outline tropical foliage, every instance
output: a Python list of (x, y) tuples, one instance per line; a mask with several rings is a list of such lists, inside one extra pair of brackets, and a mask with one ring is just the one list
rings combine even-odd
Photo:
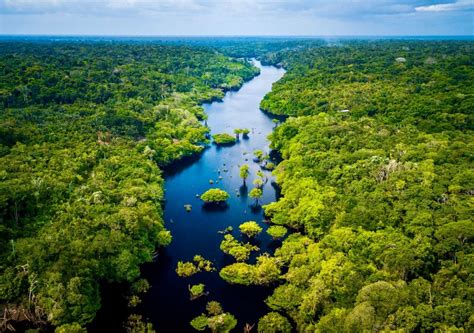
[(258, 223), (254, 221), (248, 221), (243, 223), (239, 226), (239, 230), (248, 237), (254, 237), (258, 235), (262, 230), (262, 226), (261, 228)]
[(237, 325), (237, 321), (233, 315), (229, 313), (225, 313), (222, 307), (219, 303), (215, 301), (211, 301), (206, 305), (207, 314), (202, 314), (191, 321), (191, 326), (195, 329), (199, 331), (203, 331), (208, 327), (212, 332), (219, 333), (228, 333)]
[(237, 88), (259, 71), (245, 60), (233, 60), (218, 53), (190, 47), (93, 43), (32, 43), (11, 41), (0, 44), (0, 234), (0, 297), (6, 322), (17, 310), (38, 323), (48, 321), (62, 331), (80, 331), (81, 326), (91, 322), (101, 305), (99, 285), (103, 282), (132, 282), (140, 277), (140, 264), (152, 260), (157, 247), (169, 244), (172, 236), (165, 230), (162, 219), (163, 181), (159, 167), (202, 150), (206, 141), (207, 128), (198, 121), (206, 117), (200, 103), (221, 98), (225, 90)]
[(225, 191), (217, 188), (215, 189), (210, 189), (204, 193), (202, 194), (200, 198), (206, 203), (220, 203), (224, 202), (230, 198), (230, 195)]
[(217, 134), (213, 135), (213, 139), (215, 144), (218, 145), (230, 145), (235, 143), (236, 142), (236, 138), (235, 137), (231, 135), (226, 133), (221, 133), (223, 134)]
[[(472, 292), (474, 231), (472, 201), (474, 185), (473, 161), (474, 57), (472, 42), (387, 42), (348, 42), (341, 46), (280, 51), (271, 55), (273, 61), (282, 62), (290, 70), (261, 104), (263, 108), (277, 114), (293, 116), (276, 128), (272, 138), (272, 147), (280, 151), (284, 159), (275, 172), (283, 197), (264, 208), (274, 224), (290, 227), (294, 232), (273, 255), (285, 268), (284, 281), (266, 301), (270, 308), (290, 316), (299, 331), (338, 332), (389, 331), (472, 331), (473, 296)], [(244, 263), (220, 274), (233, 282), (247, 284)], [(396, 57), (404, 57), (406, 62), (398, 62)]]
[(231, 234), (226, 234), (223, 240), (220, 245), (220, 249), (225, 253), (233, 257), (238, 261), (245, 261), (249, 258), (252, 251), (258, 251), (259, 249), (258, 247), (249, 243), (243, 243), (236, 240)]
[(229, 283), (233, 284), (252, 285), (269, 285), (280, 280), (281, 267), (279, 258), (275, 258), (264, 254), (257, 257), (257, 263), (253, 265), (241, 262), (236, 263), (223, 267), (219, 273), (220, 277)]
[[(273, 239), (284, 239), (272, 255), (259, 254), (254, 264), (249, 258), (259, 247), (236, 239), (225, 230), (220, 249), (238, 261), (220, 269), (219, 276), (230, 284), (269, 286), (275, 290), (265, 301), (271, 312), (259, 319), (258, 332), (364, 332), (375, 331), (438, 332), (473, 331), (473, 207), (474, 181), (473, 164), (474, 54), (472, 41), (338, 41), (237, 38), (221, 40), (206, 39), (174, 40), (167, 43), (189, 46), (142, 44), (0, 42), (0, 296), (6, 323), (18, 312), (37, 322), (50, 322), (61, 332), (82, 332), (101, 306), (100, 283), (130, 283), (129, 305), (139, 305), (139, 294), (149, 287), (140, 277), (140, 264), (153, 260), (156, 248), (170, 243), (172, 239), (162, 220), (163, 181), (160, 168), (184, 157), (201, 152), (208, 141), (208, 128), (200, 122), (207, 118), (200, 104), (222, 98), (226, 90), (236, 89), (259, 72), (248, 61), (228, 56), (259, 56), (263, 63), (284, 66), (288, 71), (261, 103), (263, 110), (288, 118), (283, 122), (276, 120), (271, 146), (284, 159), (277, 167), (261, 149), (253, 152), (261, 168), (273, 171), (282, 190), (279, 200), (263, 207), (272, 224), (266, 231)], [(209, 302), (204, 313), (190, 322), (195, 329), (228, 332), (235, 328), (238, 320), (217, 302)], [(188, 262), (178, 262), (176, 273), (183, 277), (214, 270), (212, 262), (198, 255)], [(248, 195), (258, 205), (268, 178), (259, 170)], [(230, 194), (213, 188), (200, 196), (205, 203), (225, 203)], [(127, 324), (127, 331), (152, 332), (154, 328), (132, 313)], [(231, 143), (250, 131), (238, 128), (233, 134), (214, 135), (216, 144)], [(249, 221), (238, 229), (255, 238), (263, 228)], [(206, 294), (204, 283), (188, 286), (191, 299)], [(250, 169), (244, 165), (239, 173), (245, 184)]]
[(287, 234), (288, 230), (286, 227), (279, 225), (272, 225), (274, 226), (270, 226), (266, 231), (274, 240), (280, 239), (282, 238)]

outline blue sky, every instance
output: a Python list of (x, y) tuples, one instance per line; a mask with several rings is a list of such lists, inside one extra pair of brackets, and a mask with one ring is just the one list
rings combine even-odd
[(0, 34), (109, 35), (474, 35), (474, 0), (436, 0), (432, 1), (418, 0), (0, 0)]

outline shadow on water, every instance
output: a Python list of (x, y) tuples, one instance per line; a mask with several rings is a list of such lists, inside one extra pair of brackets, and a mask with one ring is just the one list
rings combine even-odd
[(253, 204), (249, 206), (250, 209), (252, 213), (257, 214), (257, 213), (261, 213), (263, 210), (261, 205), (259, 204)]
[(282, 242), (278, 240), (272, 240), (268, 245), (267, 247), (274, 252), (275, 250), (281, 246)]
[(203, 203), (201, 209), (204, 212), (210, 212), (208, 213), (217, 212), (224, 212), (228, 210), (229, 209), (229, 205), (225, 203), (220, 204), (210, 203)]
[(242, 199), (242, 200), (246, 200), (248, 196), (248, 188), (246, 184), (244, 184), (239, 187), (239, 194)]
[(181, 159), (177, 161), (175, 161), (165, 166), (163, 169), (165, 178), (171, 176), (178, 174), (192, 165), (198, 161), (208, 147), (205, 147), (202, 152), (188, 156), (184, 157)]
[(283, 159), (279, 151), (275, 150), (271, 150), (269, 154), (271, 161), (275, 163), (275, 164), (279, 164)]
[(217, 144), (213, 142), (212, 145), (215, 146), (217, 151), (219, 151), (226, 148), (233, 146), (239, 143), (239, 141), (234, 141), (236, 142), (224, 143)]
[(275, 192), (276, 198), (277, 200), (281, 198), (282, 194), (281, 192), (281, 188), (276, 182), (272, 181), (271, 184), (271, 185)]
[[(125, 321), (128, 315), (127, 300), (126, 296), (130, 287), (126, 284), (112, 283), (101, 283), (100, 289), (102, 302), (101, 307), (96, 316), (96, 317), (100, 319), (95, 321), (87, 327), (88, 332), (120, 332), (124, 330)], [(119, 318), (122, 320), (109, 320), (112, 318)], [(99, 320), (101, 319), (109, 319), (107, 320)]]
[[(279, 121), (280, 122), (284, 122), (290, 116), (283, 115), (279, 115), (273, 114), (263, 109), (258, 109), (263, 113), (267, 116), (267, 117), (273, 121), (274, 119)], [(276, 125), (274, 124), (273, 126), (275, 127)]]

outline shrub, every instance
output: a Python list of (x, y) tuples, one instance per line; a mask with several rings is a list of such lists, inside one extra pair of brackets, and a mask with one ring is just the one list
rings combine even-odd
[(287, 232), (287, 228), (283, 226), (280, 226), (276, 225), (274, 226), (270, 226), (267, 230), (266, 232), (275, 240), (283, 238), (286, 234)]
[(229, 134), (223, 133), (225, 134), (217, 134), (213, 135), (214, 143), (218, 145), (230, 145), (235, 143), (236, 142), (236, 138), (233, 136)]
[(261, 227), (254, 221), (243, 222), (239, 227), (240, 231), (248, 237), (254, 237), (258, 235), (262, 230), (262, 227)]
[(217, 189), (211, 189), (202, 194), (200, 198), (205, 202), (208, 203), (216, 203), (225, 202), (228, 198), (229, 200), (230, 196), (226, 191), (219, 189), (215, 188)]

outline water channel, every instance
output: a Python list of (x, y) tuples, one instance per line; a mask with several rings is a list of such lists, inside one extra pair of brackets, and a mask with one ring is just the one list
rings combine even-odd
[[(260, 68), (262, 73), (243, 85), (240, 90), (227, 92), (223, 100), (203, 105), (208, 117), (207, 123), (211, 130), (211, 134), (222, 133), (233, 134), (234, 128), (247, 128), (251, 130), (247, 139), (241, 138), (234, 146), (222, 147), (212, 144), (198, 157), (193, 160), (179, 163), (165, 172), (165, 206), (164, 217), (167, 229), (171, 231), (173, 238), (171, 245), (160, 251), (156, 261), (144, 266), (142, 270), (143, 275), (149, 282), (151, 286), (138, 310), (146, 321), (151, 322), (157, 332), (195, 332), (189, 323), (193, 318), (203, 313), (207, 302), (213, 300), (220, 302), (226, 312), (232, 313), (239, 321), (236, 331), (241, 331), (246, 323), (253, 324), (269, 310), (263, 301), (271, 293), (271, 289), (263, 287), (247, 287), (228, 284), (219, 277), (218, 272), (224, 266), (234, 262), (233, 258), (223, 253), (219, 247), (224, 235), (218, 232), (231, 225), (234, 229), (232, 234), (239, 240), (249, 241), (239, 233), (238, 227), (241, 223), (251, 220), (257, 221), (265, 230), (269, 226), (263, 222), (263, 209), (254, 207), (254, 200), (248, 197), (248, 193), (253, 187), (252, 183), (261, 167), (254, 160), (253, 151), (259, 149), (269, 153), (269, 142), (267, 138), (275, 126), (271, 117), (259, 109), (260, 102), (267, 93), (271, 91), (272, 84), (280, 79), (286, 72), (282, 69), (270, 66), (262, 66), (259, 62), (254, 60), (254, 65)], [(190, 261), (197, 253), (212, 261), (217, 270), (213, 272), (201, 272), (189, 278), (179, 278), (175, 271), (178, 261)], [(231, 195), (226, 208), (214, 209), (206, 209), (197, 196), (212, 188), (221, 188)], [(273, 240), (263, 231), (253, 242), (261, 249), (251, 257), (249, 262), (254, 263), (256, 255), (267, 252), (272, 253), (279, 244)], [(272, 184), (271, 172), (263, 170), (270, 180), (264, 185), (261, 203), (265, 204), (276, 200), (277, 191)], [(188, 285), (204, 283), (209, 294), (198, 299), (190, 301)], [(245, 187), (239, 175), (239, 167), (243, 164), (249, 164), (250, 174)], [(188, 213), (183, 207), (188, 204), (192, 205), (192, 210)]]

